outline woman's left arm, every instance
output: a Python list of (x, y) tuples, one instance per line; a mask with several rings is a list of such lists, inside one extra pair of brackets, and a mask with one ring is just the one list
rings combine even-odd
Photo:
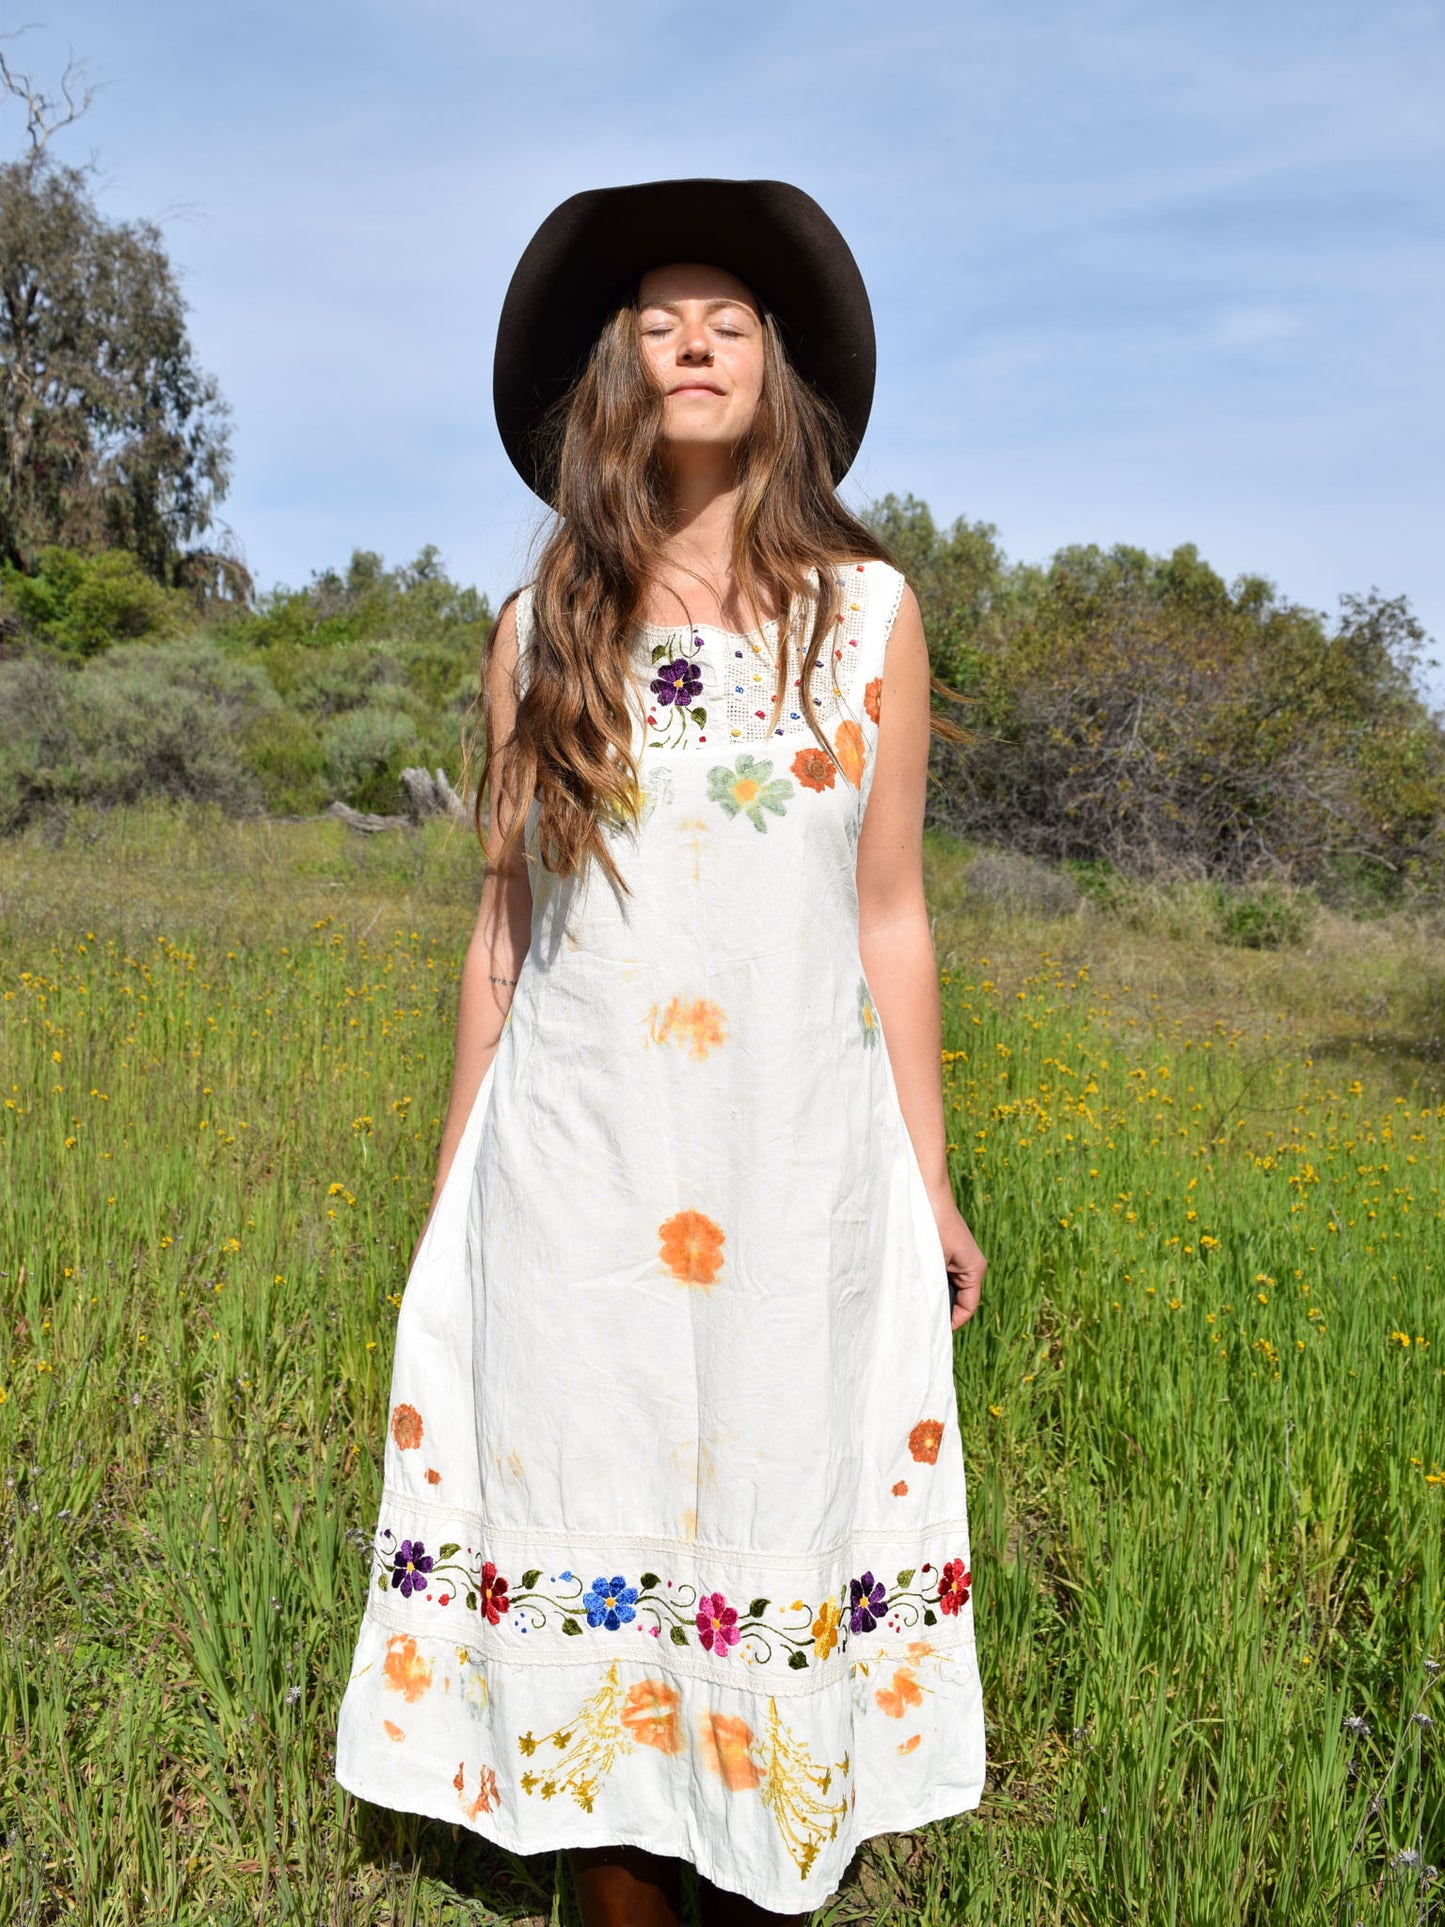
[(957, 1330), (977, 1308), (986, 1262), (954, 1200), (948, 1169), (941, 1073), (941, 1015), (937, 967), (923, 885), (922, 842), (929, 745), (929, 663), (919, 607), (911, 589), (906, 586), (885, 656), (874, 774), (857, 853), (860, 957), (878, 1011), (900, 1104), (932, 1205), (953, 1289), (952, 1327)]

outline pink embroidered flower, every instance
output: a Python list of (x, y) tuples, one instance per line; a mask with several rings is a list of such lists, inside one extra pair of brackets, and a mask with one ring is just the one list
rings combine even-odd
[(701, 1596), (696, 1622), (701, 1644), (718, 1657), (726, 1657), (731, 1647), (737, 1644), (740, 1636), (737, 1624), (738, 1614), (736, 1608), (730, 1606), (720, 1592)]

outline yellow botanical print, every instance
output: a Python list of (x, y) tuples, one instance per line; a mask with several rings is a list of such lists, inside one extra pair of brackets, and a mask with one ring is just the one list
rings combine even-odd
[(674, 996), (664, 1009), (654, 1004), (648, 1013), (648, 1041), (658, 1044), (672, 1042), (685, 1049), (695, 1062), (701, 1062), (727, 1039), (726, 1018), (719, 1006), (709, 1000), (701, 998), (686, 1002)]
[(485, 1711), (489, 1698), (489, 1690), (487, 1678), (480, 1665), (468, 1647), (457, 1647), (456, 1654), (459, 1670), (459, 1685), (461, 1699), (468, 1708), (478, 1715)]
[(767, 1729), (761, 1748), (763, 1776), (759, 1795), (777, 1825), (785, 1847), (798, 1866), (801, 1878), (806, 1878), (823, 1844), (836, 1838), (839, 1824), (850, 1808), (846, 1791), (830, 1802), (835, 1772), (846, 1782), (850, 1764), (847, 1754), (835, 1766), (819, 1768), (808, 1748), (782, 1721), (774, 1698), (769, 1697)]
[(618, 1681), (618, 1662), (611, 1663), (598, 1689), (583, 1703), (571, 1724), (538, 1738), (529, 1731), (517, 1739), (522, 1756), (532, 1758), (542, 1751), (547, 1762), (540, 1772), (526, 1771), (519, 1782), (525, 1794), (539, 1793), (547, 1801), (560, 1792), (569, 1794), (584, 1811), (591, 1813), (598, 1792), (622, 1756), (633, 1751), (633, 1742), (622, 1722), (626, 1696)]

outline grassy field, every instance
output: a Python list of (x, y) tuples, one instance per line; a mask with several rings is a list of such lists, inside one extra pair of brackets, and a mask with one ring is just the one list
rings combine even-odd
[[(945, 999), (944, 1073), (961, 1201), (992, 1261), (984, 1308), (957, 1345), (993, 1778), (978, 1816), (869, 1846), (820, 1923), (1039, 1923), (1412, 1923), (1445, 1916), (1445, 1685), (1445, 1067), (1439, 1049), (1440, 931), (1319, 916), (1295, 948), (1249, 952), (1212, 943), (1185, 894), (1049, 921), (1000, 913), (970, 894), (965, 854), (937, 847), (930, 868)], [(479, 877), (474, 849), (442, 828), (364, 841), (333, 825), (115, 816), (0, 847), (0, 995), (4, 995), (0, 1285), (0, 1922), (439, 1923), (573, 1920), (551, 1856), (519, 1862), (454, 1829), (358, 1808), (330, 1780), (333, 1724), (361, 1606), (398, 1295), (423, 1208), (447, 1077), (456, 974)]]

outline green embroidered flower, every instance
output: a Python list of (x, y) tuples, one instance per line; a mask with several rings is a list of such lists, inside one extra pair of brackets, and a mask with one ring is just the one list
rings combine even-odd
[(794, 793), (794, 785), (785, 777), (774, 778), (772, 762), (755, 760), (749, 753), (739, 753), (732, 769), (721, 765), (715, 766), (708, 772), (708, 792), (710, 799), (720, 804), (730, 818), (745, 813), (758, 831), (765, 832), (767, 828), (764, 810), (779, 816), (784, 815), (787, 801)]
[(878, 1014), (874, 1005), (865, 979), (860, 977), (858, 991), (858, 1014), (864, 1045), (871, 1048), (876, 1046), (880, 1032)]

